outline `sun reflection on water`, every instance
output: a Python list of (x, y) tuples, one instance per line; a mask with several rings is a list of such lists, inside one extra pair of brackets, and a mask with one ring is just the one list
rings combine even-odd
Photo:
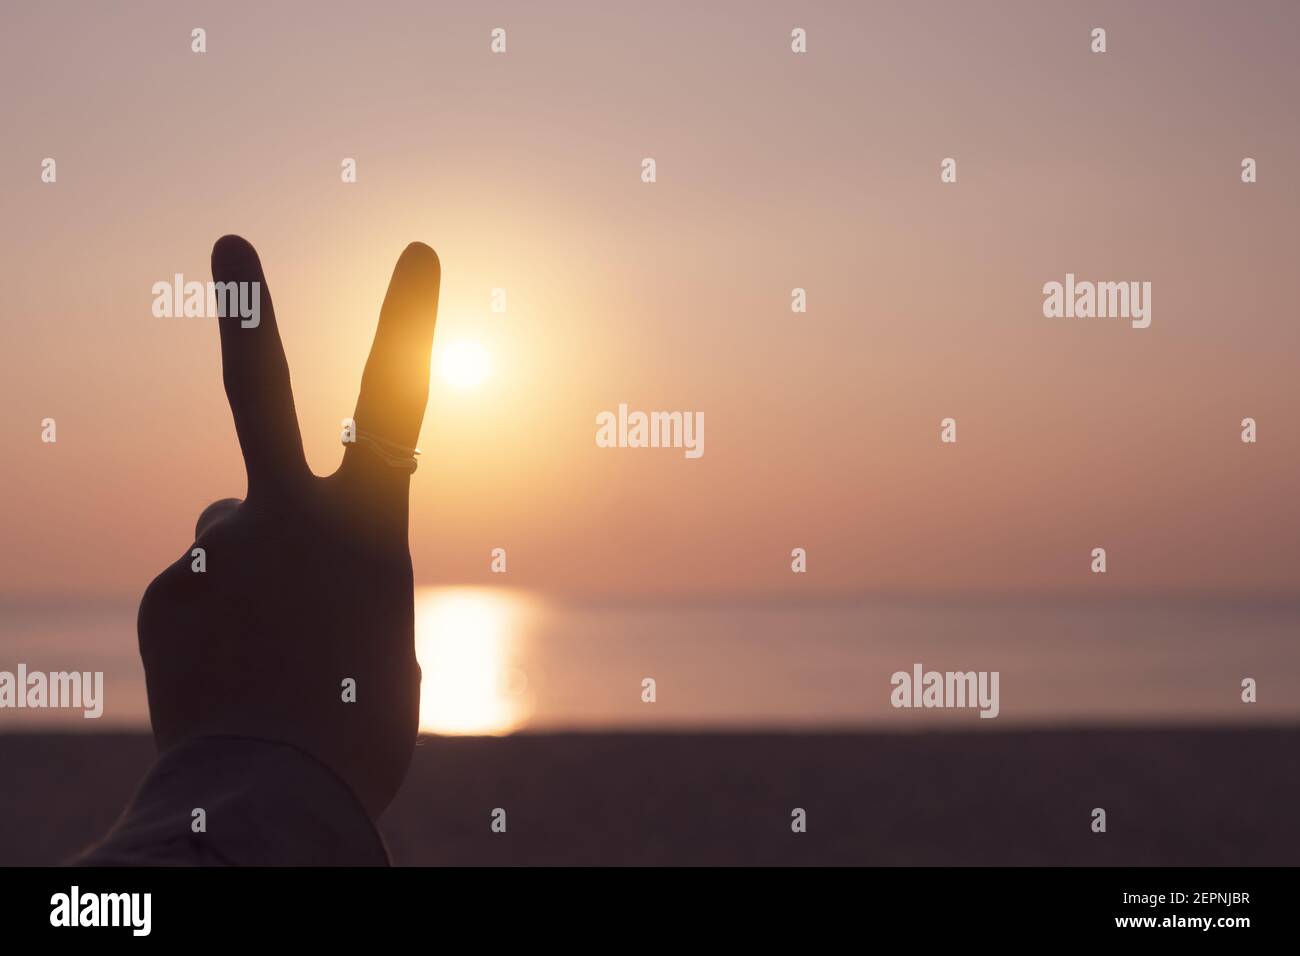
[(522, 596), (490, 587), (422, 588), (416, 593), (415, 622), (417, 656), (423, 672), (420, 708), (420, 731), (441, 734), (504, 734), (520, 726), (529, 711), (527, 677), (517, 665), (530, 607)]

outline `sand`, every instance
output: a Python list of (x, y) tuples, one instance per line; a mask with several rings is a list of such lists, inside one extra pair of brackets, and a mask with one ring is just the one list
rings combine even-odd
[[(379, 822), (396, 864), (581, 864), (1294, 865), (1300, 863), (1300, 727), (1264, 729), (1124, 729), (905, 735), (867, 734), (526, 734), (503, 738), (423, 738), (402, 793)], [(152, 757), (152, 743), (143, 735), (16, 734), (0, 736), (0, 865), (61, 862), (110, 825)], [(807, 833), (791, 833), (791, 810), (806, 809)], [(1091, 810), (1107, 811), (1107, 833), (1091, 832)], [(491, 813), (506, 809), (507, 833), (491, 832)]]

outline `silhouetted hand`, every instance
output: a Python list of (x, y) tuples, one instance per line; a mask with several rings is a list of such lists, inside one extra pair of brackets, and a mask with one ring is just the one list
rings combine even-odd
[[(197, 736), (232, 735), (275, 740), (298, 746), (331, 767), (353, 790), (373, 819), (391, 801), (406, 774), (417, 731), (420, 676), (413, 642), (413, 582), (407, 535), (409, 475), (364, 444), (348, 444), (340, 469), (325, 479), (314, 476), (306, 465), (284, 351), (258, 255), (244, 239), (226, 235), (212, 249), (212, 271), (215, 282), (261, 282), (260, 324), (243, 328), (238, 316), (219, 319), (224, 384), (247, 467), (247, 497), (214, 502), (199, 516), (192, 548), (151, 583), (140, 602), (138, 629), (155, 739), (162, 750)], [(406, 248), (394, 270), (365, 370), (354, 417), (359, 429), (403, 446), (415, 447), (428, 397), (429, 366), (440, 282), (440, 264), (432, 248), (415, 242)], [(194, 547), (205, 550), (206, 571), (192, 571)], [(344, 702), (343, 684), (355, 680), (356, 702)]]

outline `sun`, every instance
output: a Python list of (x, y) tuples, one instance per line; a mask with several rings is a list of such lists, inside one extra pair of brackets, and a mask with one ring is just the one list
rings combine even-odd
[(441, 350), (437, 364), (438, 374), (443, 381), (455, 388), (464, 390), (474, 388), (482, 384), (488, 376), (490, 369), (490, 362), (488, 353), (478, 342), (467, 340), (461, 340), (450, 344)]

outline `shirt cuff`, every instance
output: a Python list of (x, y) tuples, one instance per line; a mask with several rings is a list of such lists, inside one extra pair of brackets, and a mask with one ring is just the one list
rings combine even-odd
[(298, 748), (274, 741), (236, 737), (200, 737), (186, 742), (161, 755), (106, 838), (72, 862), (89, 866), (279, 865), (318, 866), (332, 865), (387, 866), (390, 860), (380, 835), (355, 795), (327, 766)]

